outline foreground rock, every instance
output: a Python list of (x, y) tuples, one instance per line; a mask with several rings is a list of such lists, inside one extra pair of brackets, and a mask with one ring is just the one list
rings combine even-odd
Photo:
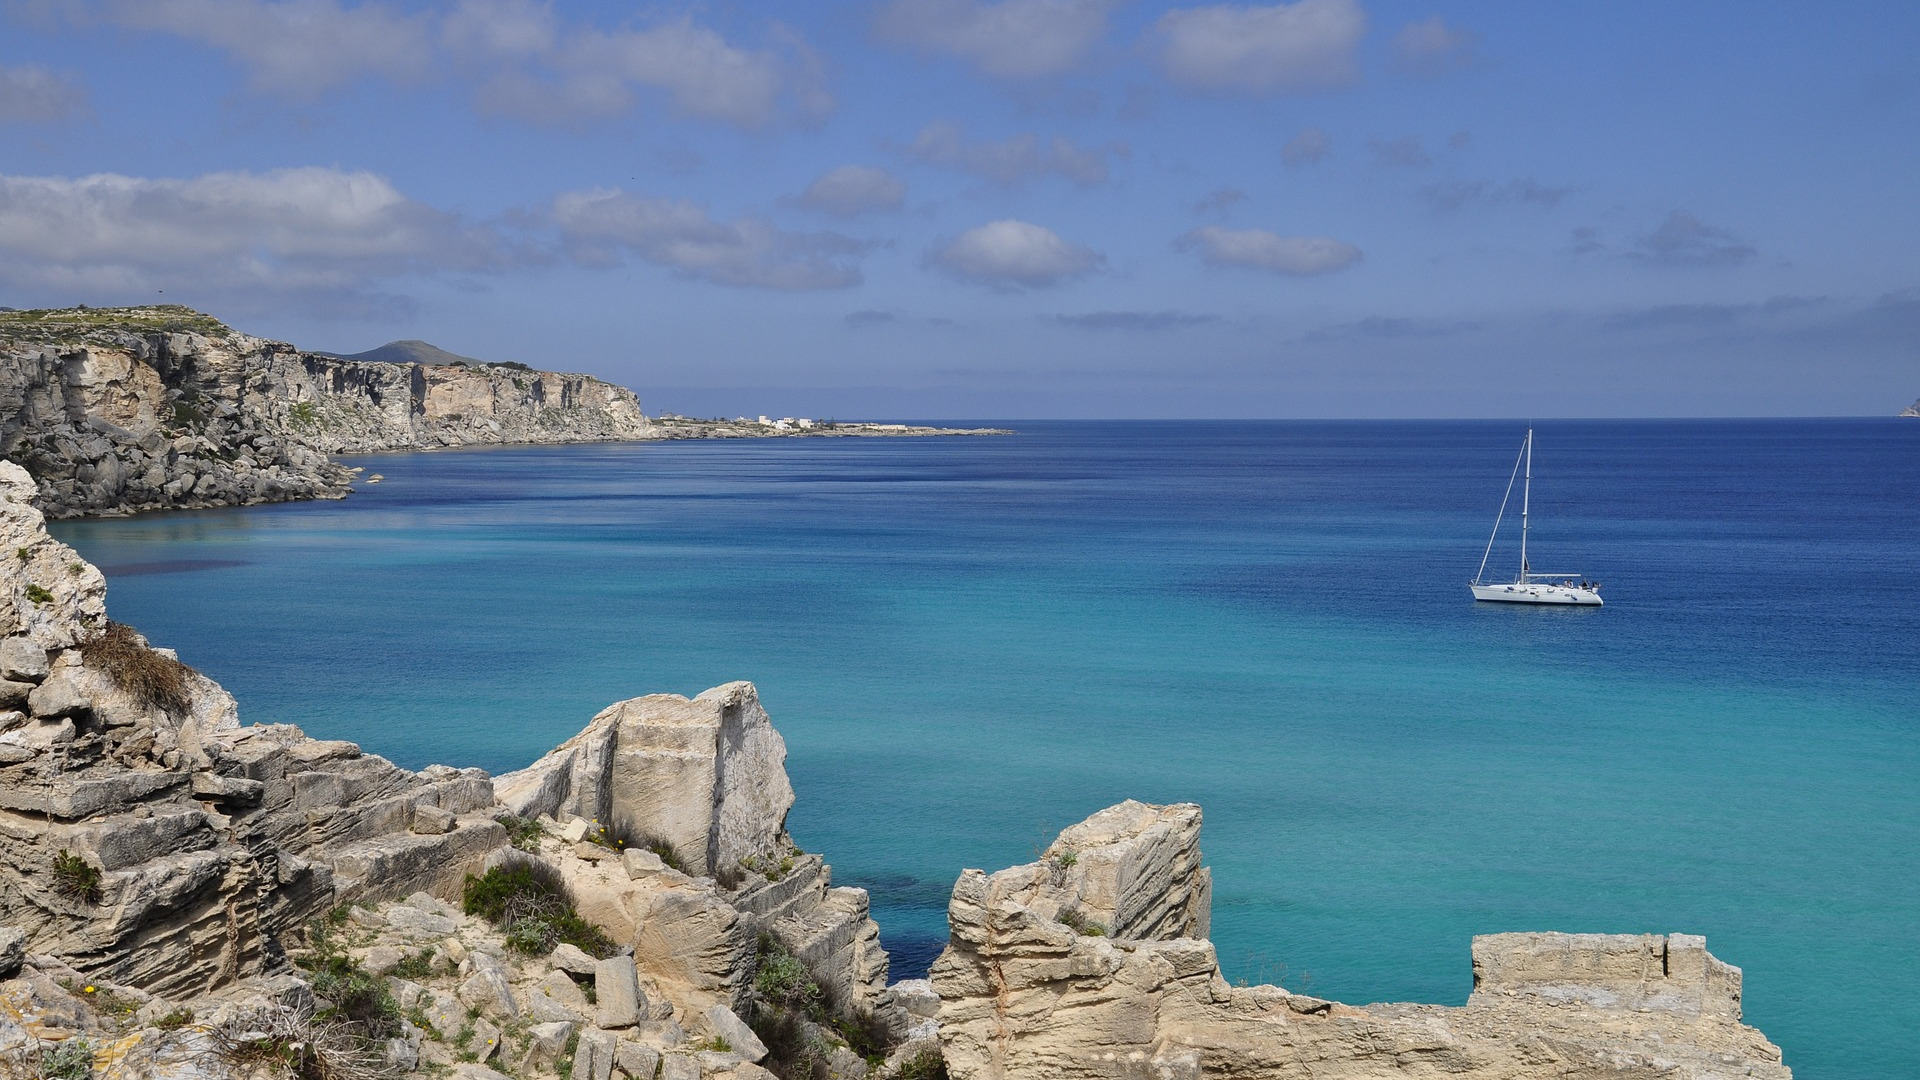
[[(106, 616), (101, 574), (47, 534), (25, 470), (0, 461), (0, 543), (10, 556), (0, 588), (0, 1024), (0, 1075), (60, 1072), (49, 1055), (74, 1054), (138, 1077), (242, 1078), (304, 1046), (343, 1056), (321, 1071), (339, 1078), (443, 1068), (480, 1080), (488, 1067), (526, 1079), (570, 1069), (570, 1080), (763, 1078), (768, 1049), (743, 1018), (762, 1006), (754, 981), (763, 962), (787, 962), (826, 998), (822, 1011), (793, 1021), (810, 1041), (842, 1055), (841, 1077), (863, 1076), (868, 1066), (824, 1024), (830, 1015), (882, 1014), (887, 963), (862, 890), (832, 887), (829, 867), (794, 847), (784, 828), (792, 798), (781, 741), (747, 682), (721, 687), (693, 699), (659, 695), (617, 704), (536, 766), (496, 784), (481, 770), (433, 766), (413, 773), (345, 742), (314, 740), (288, 725), (243, 726), (229, 694)], [(528, 866), (559, 882), (560, 897), (514, 916), (536, 923), (492, 924), (455, 907), (473, 876)], [(559, 898), (589, 927), (595, 954), (552, 942)], [(654, 850), (627, 843), (603, 823), (647, 837)], [(376, 1041), (340, 1033), (373, 1022)]]
[(950, 905), (951, 943), (933, 967), (940, 1039), (951, 1075), (977, 1080), (1009, 1078), (1094, 1078), (1469, 1077), (1499, 1080), (1545, 1077), (1788, 1078), (1778, 1048), (1740, 1021), (1740, 971), (1707, 954), (1703, 938), (1681, 935), (1501, 934), (1473, 941), (1474, 992), (1464, 1008), (1413, 1005), (1348, 1006), (1268, 986), (1232, 987), (1222, 976), (1206, 932), (1211, 885), (1199, 863), (1200, 808), (1127, 802), (1068, 829), (1036, 862), (988, 875), (973, 869), (961, 874)]
[[(741, 1007), (747, 987), (738, 976), (748, 971), (760, 932), (772, 932), (822, 980), (824, 988), (843, 1006), (870, 1010), (885, 988), (887, 964), (863, 889), (831, 887), (831, 871), (818, 856), (798, 851), (784, 827), (794, 795), (784, 769), (785, 745), (748, 682), (717, 687), (692, 699), (660, 694), (619, 703), (598, 714), (586, 729), (525, 770), (501, 776), (494, 783), (504, 806), (521, 817), (572, 816), (635, 844), (616, 863), (589, 844), (566, 855), (599, 861), (595, 867), (565, 865), (581, 897), (582, 914), (615, 933), (655, 942), (653, 974), (671, 983), (694, 987)], [(666, 948), (668, 939), (702, 943), (697, 950)], [(710, 878), (722, 884), (722, 896), (694, 883)]]
[(182, 307), (160, 307), (0, 313), (0, 454), (27, 467), (42, 485), (38, 505), (53, 517), (342, 497), (354, 473), (330, 460), (328, 454), (509, 443), (553, 443), (647, 438), (652, 429), (632, 391), (587, 376), (536, 371), (519, 364), (402, 364), (342, 359), (239, 333), (206, 316)]

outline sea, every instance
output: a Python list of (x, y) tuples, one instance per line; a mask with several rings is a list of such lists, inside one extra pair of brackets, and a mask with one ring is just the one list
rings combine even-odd
[[(246, 722), (291, 722), (408, 765), (523, 767), (617, 699), (752, 679), (788, 746), (795, 841), (832, 862), (835, 882), (868, 888), (896, 978), (922, 974), (945, 939), (944, 905), (959, 870), (1029, 862), (1061, 828), (1123, 799), (1199, 802), (1215, 885), (1212, 935), (1228, 977), (1348, 1001), (1465, 1002), (1473, 934), (1527, 930), (1696, 933), (1745, 975), (1745, 1012), (1807, 1080), (1920, 1076), (1920, 421), (1892, 419), (1536, 420), (1529, 553), (1533, 568), (1602, 582), (1603, 609), (1477, 605), (1468, 593), (1529, 422), (1005, 422), (1001, 437), (765, 439), (464, 450), (348, 459), (385, 479), (342, 500), (62, 523), (54, 531), (108, 573), (110, 610), (236, 693)], [(1518, 568), (1517, 489), (1486, 569), (1509, 580)]]

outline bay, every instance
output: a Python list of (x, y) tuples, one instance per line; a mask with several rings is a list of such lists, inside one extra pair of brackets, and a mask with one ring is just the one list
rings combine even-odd
[[(1201, 802), (1216, 886), (1213, 935), (1228, 975), (1347, 1000), (1465, 1001), (1472, 934), (1511, 930), (1705, 933), (1714, 954), (1745, 969), (1747, 1017), (1781, 1045), (1799, 1077), (1920, 1074), (1920, 874), (1920, 421), (1825, 419), (1537, 422), (1532, 563), (1603, 580), (1606, 608), (1569, 611), (1475, 605), (1467, 594), (1524, 422), (1013, 422), (1011, 438), (807, 439), (495, 449), (354, 459), (387, 479), (343, 501), (63, 523), (55, 532), (109, 572), (111, 611), (232, 689), (247, 721), (288, 721), (414, 766), (436, 761), (501, 771), (526, 764), (617, 698), (752, 679), (789, 745), (795, 839), (833, 862), (837, 882), (869, 887), (898, 976), (923, 970), (944, 937), (944, 900), (959, 869), (1025, 862), (1061, 828), (1118, 799)], [(1509, 575), (1517, 559), (1503, 539), (1492, 566)]]

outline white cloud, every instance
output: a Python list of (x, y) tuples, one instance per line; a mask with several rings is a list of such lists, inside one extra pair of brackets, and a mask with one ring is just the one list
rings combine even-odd
[(260, 173), (215, 173), (189, 179), (151, 179), (102, 174), (73, 179), (54, 177), (0, 177), (0, 281), (34, 290), (66, 289), (97, 299), (149, 295), (164, 288), (321, 296), (367, 295), (380, 281), (403, 275), (450, 270), (484, 270), (506, 265), (512, 257), (497, 234), (405, 197), (380, 175), (324, 168), (299, 168)]
[(1057, 74), (1076, 65), (1090, 47), (1106, 34), (1108, 12), (1116, 6), (1116, 0), (1004, 0), (998, 3), (981, 3), (976, 0), (893, 0), (878, 11), (874, 25), (877, 35), (886, 41), (960, 57), (990, 76), (1023, 79)]
[(1320, 128), (1310, 127), (1299, 132), (1283, 146), (1281, 154), (1283, 163), (1289, 167), (1296, 167), (1320, 161), (1331, 151), (1332, 138)]
[(554, 24), (550, 10), (517, 0), (464, 0), (443, 26), (443, 42), (456, 57), (486, 72), (475, 99), (482, 111), (538, 124), (568, 124), (620, 115), (634, 107), (637, 87), (663, 93), (680, 114), (752, 128), (768, 123), (786, 107), (803, 119), (817, 118), (832, 108), (820, 60), (796, 35), (775, 27), (775, 48), (746, 50), (686, 17), (646, 28), (604, 32), (590, 27), (564, 32)]
[(843, 218), (853, 217), (865, 213), (898, 209), (903, 203), (906, 189), (903, 183), (886, 170), (875, 167), (847, 165), (832, 170), (816, 179), (805, 191), (791, 201), (794, 205)]
[(612, 31), (560, 22), (551, 4), (525, 0), (458, 0), (441, 10), (412, 14), (374, 0), (67, 0), (52, 1), (77, 21), (173, 35), (215, 47), (239, 61), (254, 88), (301, 102), (372, 76), (411, 82), (456, 71), (477, 83), (474, 102), (482, 112), (542, 124), (571, 124), (625, 114), (634, 107), (639, 91), (659, 92), (679, 114), (748, 127), (761, 126), (786, 111), (803, 120), (816, 119), (832, 109), (822, 60), (793, 32), (776, 24), (768, 28), (766, 48), (743, 48), (687, 17)]
[(218, 48), (234, 56), (247, 70), (254, 87), (297, 100), (311, 100), (324, 92), (372, 74), (405, 81), (425, 76), (432, 65), (432, 52), (426, 16), (406, 16), (379, 2), (347, 7), (335, 0), (108, 0), (92, 3), (79, 0), (71, 6), (81, 19), (95, 19), (123, 28), (167, 33)]
[(1432, 164), (1432, 158), (1424, 148), (1419, 138), (1415, 136), (1402, 136), (1386, 140), (1369, 140), (1369, 147), (1375, 168), (1422, 168)]
[(1407, 24), (1395, 35), (1390, 44), (1394, 65), (1404, 72), (1427, 77), (1436, 77), (1454, 69), (1469, 66), (1475, 62), (1474, 48), (1478, 40), (1476, 34), (1447, 26), (1441, 17), (1437, 14), (1424, 21)]
[(1225, 216), (1234, 206), (1248, 201), (1249, 197), (1243, 190), (1222, 186), (1196, 202), (1193, 208), (1196, 214), (1204, 216)]
[(1053, 174), (1086, 188), (1104, 182), (1109, 176), (1108, 158), (1127, 156), (1124, 146), (1084, 148), (1059, 135), (1044, 141), (1034, 134), (1021, 134), (999, 142), (969, 141), (955, 125), (937, 121), (924, 128), (904, 151), (908, 156), (925, 164), (972, 173), (1006, 186)]
[(688, 201), (641, 196), (612, 188), (565, 193), (555, 199), (550, 216), (575, 260), (587, 266), (618, 265), (625, 253), (690, 277), (731, 285), (794, 291), (840, 288), (859, 283), (862, 276), (851, 260), (870, 246), (839, 234), (788, 232), (756, 217), (717, 223), (705, 210)]
[(0, 67), (0, 123), (45, 123), (57, 121), (86, 111), (86, 93), (82, 87), (42, 67), (27, 65), (20, 67)]
[(1068, 242), (1050, 229), (1017, 220), (999, 220), (966, 231), (930, 258), (931, 264), (957, 278), (1004, 289), (1049, 286), (1091, 272), (1103, 262), (1103, 257), (1085, 247)]
[(1545, 185), (1532, 178), (1520, 178), (1501, 185), (1485, 180), (1471, 181), (1451, 180), (1428, 185), (1421, 189), (1421, 196), (1437, 211), (1455, 211), (1471, 205), (1503, 205), (1528, 204), (1549, 207), (1557, 206), (1574, 189)]
[(491, 57), (521, 57), (548, 54), (556, 47), (560, 35), (551, 5), (533, 0), (462, 0), (442, 21), (440, 30), (443, 44), (454, 56), (472, 59)]
[(1360, 78), (1354, 52), (1367, 27), (1366, 17), (1356, 0), (1299, 0), (1295, 3), (1266, 6), (1221, 5), (1171, 11), (1161, 17), (1154, 28), (1162, 43), (1161, 62), (1172, 81), (1196, 90), (1260, 93), (1303, 92), (1349, 85)]
[(1734, 265), (1748, 261), (1758, 255), (1754, 248), (1726, 230), (1706, 224), (1694, 215), (1683, 210), (1675, 210), (1651, 233), (1638, 240), (1631, 257), (1642, 261), (1676, 265)]
[(1206, 263), (1217, 266), (1258, 268), (1289, 275), (1316, 275), (1334, 272), (1359, 262), (1363, 257), (1361, 251), (1350, 243), (1329, 237), (1285, 237), (1266, 230), (1232, 230), (1210, 225), (1193, 230), (1181, 237), (1176, 246), (1186, 250), (1197, 250)]

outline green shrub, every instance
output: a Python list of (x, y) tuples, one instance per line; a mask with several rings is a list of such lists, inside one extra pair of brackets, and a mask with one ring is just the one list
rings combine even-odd
[(370, 1039), (380, 1039), (400, 1034), (401, 1011), (384, 980), (366, 971), (348, 955), (335, 953), (310, 959), (307, 966), (314, 995), (328, 1003), (314, 1013), (317, 1020), (336, 1021), (352, 1025)]
[(530, 955), (544, 955), (563, 942), (575, 945), (590, 955), (604, 958), (615, 954), (619, 948), (602, 929), (579, 917), (556, 868), (536, 859), (521, 857), (500, 863), (479, 878), (468, 874), (463, 885), (463, 911), (486, 919), (505, 932), (508, 946)]
[(538, 820), (510, 814), (506, 814), (494, 819), (506, 829), (510, 845), (519, 850), (534, 852), (539, 850), (541, 840), (546, 834), (544, 828)]
[(183, 1007), (172, 1010), (154, 1020), (153, 1026), (163, 1031), (172, 1031), (181, 1029), (193, 1023), (195, 1016), (191, 1009)]
[(732, 1053), (733, 1047), (729, 1040), (719, 1035), (715, 1035), (707, 1039), (694, 1043), (688, 1048), (695, 1053), (705, 1051), (721, 1053)]
[(53, 886), (56, 892), (69, 899), (89, 904), (97, 904), (102, 897), (102, 872), (83, 858), (63, 848), (55, 857), (53, 864)]
[(937, 1049), (928, 1049), (903, 1063), (895, 1076), (897, 1080), (949, 1080), (949, 1075), (943, 1055)]
[(1083, 936), (1102, 937), (1108, 932), (1103, 925), (1086, 917), (1078, 908), (1070, 906), (1059, 911), (1058, 921)]
[(759, 938), (757, 949), (757, 970), (754, 981), (754, 991), (760, 1001), (818, 1019), (824, 1015), (824, 995), (813, 975), (803, 962), (793, 956), (772, 934), (764, 933)]
[(683, 873), (687, 872), (684, 863), (680, 860), (671, 843), (661, 837), (651, 834), (638, 834), (627, 839), (627, 846), (639, 847), (649, 851), (661, 859), (667, 867)]
[(430, 946), (424, 950), (404, 957), (394, 968), (390, 974), (410, 981), (420, 981), (432, 977), (432, 960), (436, 949)]
[(29, 583), (26, 588), (25, 593), (28, 599), (37, 606), (44, 605), (54, 600), (54, 595), (47, 589), (37, 584)]
[(43, 1051), (40, 1062), (39, 1074), (42, 1080), (85, 1080), (93, 1074), (93, 1049), (89, 1040), (83, 1037), (70, 1037), (57, 1044), (50, 1050)]
[(867, 1009), (849, 1009), (834, 1017), (832, 1027), (854, 1052), (866, 1059), (870, 1066), (878, 1066), (885, 1058), (890, 1047), (889, 1033), (882, 1022)]

